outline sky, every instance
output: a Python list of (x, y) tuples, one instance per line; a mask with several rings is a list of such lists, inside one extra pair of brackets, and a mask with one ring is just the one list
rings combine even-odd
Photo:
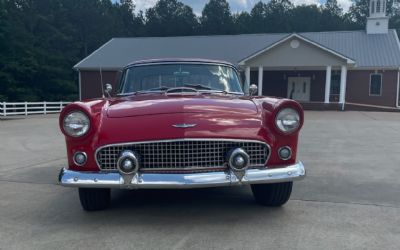
[[(232, 12), (250, 11), (255, 4), (261, 0), (228, 0)], [(209, 0), (179, 0), (182, 2), (192, 7), (196, 15), (200, 15), (202, 10), (204, 6)], [(146, 9), (153, 6), (158, 0), (134, 0), (136, 7), (137, 11)], [(318, 4), (316, 5), (324, 4), (325, 0), (291, 0), (295, 5), (308, 4)], [(352, 0), (337, 0), (340, 6), (346, 11), (351, 7)], [(264, 2), (268, 2), (268, 0), (263, 0)]]

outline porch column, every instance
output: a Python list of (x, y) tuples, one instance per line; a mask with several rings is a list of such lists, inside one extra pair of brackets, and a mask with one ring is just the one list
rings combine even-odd
[(246, 78), (244, 86), (244, 92), (245, 94), (249, 94), (250, 78), (250, 68), (248, 65), (245, 70), (245, 78)]
[(341, 68), (341, 73), (340, 88), (340, 92), (339, 103), (343, 104), (342, 105), (342, 109), (344, 108), (345, 100), (346, 91), (347, 77), (347, 67), (343, 65)]
[(258, 95), (261, 96), (262, 96), (263, 80), (263, 70), (264, 70), (263, 66), (259, 66), (258, 73)]
[(331, 68), (332, 68), (331, 66), (327, 66), (326, 69), (326, 74), (325, 91), (325, 97), (324, 101), (325, 103), (329, 103), (330, 101), (330, 97), (331, 81)]

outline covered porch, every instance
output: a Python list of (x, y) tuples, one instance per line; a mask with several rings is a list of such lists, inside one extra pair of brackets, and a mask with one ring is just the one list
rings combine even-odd
[(346, 98), (347, 70), (356, 64), (353, 60), (312, 42), (296, 34), (289, 36), (261, 51), (249, 57), (242, 60), (239, 65), (244, 72), (246, 88), (247, 90), (250, 83), (258, 85), (258, 95), (264, 95), (288, 98), (296, 100), (303, 104), (303, 106), (313, 108), (326, 108), (343, 109)]

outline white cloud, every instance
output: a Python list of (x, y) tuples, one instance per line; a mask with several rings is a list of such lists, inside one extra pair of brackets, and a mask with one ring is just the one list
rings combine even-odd
[(135, 0), (133, 1), (136, 7), (137, 12), (138, 11), (143, 10), (144, 12), (144, 10), (154, 6), (156, 4), (157, 0)]
[[(309, 5), (314, 4), (319, 6), (325, 4), (326, 0), (291, 0), (292, 3), (296, 5), (303, 5), (301, 4)], [(352, 4), (352, 0), (337, 0), (338, 4), (342, 9), (343, 7), (344, 12), (347, 12)]]
[(319, 5), (321, 4), (320, 1), (316, 0), (292, 0), (291, 2), (295, 5), (313, 5), (311, 4)]
[[(232, 6), (236, 4), (237, 7), (241, 6), (244, 9), (251, 10), (251, 8), (260, 0), (228, 0)], [(291, 0), (291, 2), (295, 5), (303, 5), (301, 4), (309, 5), (314, 4), (319, 6), (324, 4), (327, 0)], [(343, 8), (344, 12), (348, 11), (352, 3), (352, 0), (337, 0), (340, 7)], [(268, 2), (268, 0), (263, 0), (263, 2)]]
[(234, 2), (239, 5), (245, 8), (247, 8), (250, 3), (249, 2), (251, 1), (245, 0), (233, 0), (229, 2)]
[(340, 7), (341, 6), (343, 8), (344, 12), (347, 12), (352, 4), (352, 1), (350, 0), (337, 0)]
[[(228, 0), (229, 3), (233, 12), (244, 11), (251, 11), (252, 7), (260, 0)], [(201, 12), (204, 6), (209, 0), (179, 0), (192, 7), (197, 15), (201, 14)], [(137, 11), (146, 9), (152, 7), (156, 4), (157, 0), (134, 0), (135, 5)], [(308, 5), (313, 4), (319, 5), (324, 4), (326, 0), (290, 0), (296, 5), (300, 5), (304, 4)], [(342, 7), (345, 12), (347, 12), (352, 4), (352, 0), (337, 0), (339, 5)], [(268, 0), (261, 0), (264, 2), (268, 2)]]

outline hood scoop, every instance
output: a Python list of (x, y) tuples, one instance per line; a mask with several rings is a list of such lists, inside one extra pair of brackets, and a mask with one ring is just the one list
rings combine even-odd
[(231, 98), (223, 97), (201, 97), (203, 96), (195, 97), (187, 97), (183, 96), (179, 97), (175, 96), (158, 96), (156, 97), (137, 96), (133, 97), (119, 99), (111, 102), (107, 112), (108, 117), (113, 118), (129, 117), (162, 114), (187, 113), (207, 113), (230, 114), (257, 114), (257, 109), (255, 105), (252, 101), (243, 99), (230, 97)]

